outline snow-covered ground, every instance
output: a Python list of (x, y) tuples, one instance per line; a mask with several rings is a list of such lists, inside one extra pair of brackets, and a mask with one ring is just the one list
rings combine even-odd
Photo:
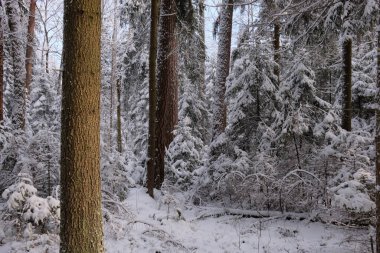
[[(106, 222), (105, 230), (106, 236), (105, 244), (107, 251), (112, 253), (143, 252), (162, 253), (171, 252), (175, 253), (184, 252), (218, 253), (229, 252), (272, 253), (289, 252), (299, 253), (314, 252), (343, 253), (354, 252), (362, 253), (370, 252), (369, 229), (357, 229), (324, 224), (317, 222), (311, 222), (309, 218), (299, 220), (295, 214), (291, 220), (282, 215), (276, 216), (274, 212), (270, 217), (258, 219), (240, 215), (232, 215), (222, 214), (221, 209), (191, 206), (192, 207), (180, 207), (178, 199), (176, 208), (172, 198), (165, 196), (158, 200), (153, 200), (146, 193), (146, 188), (135, 188), (130, 190), (127, 200), (122, 204), (128, 211), (125, 215), (112, 218), (113, 222)], [(0, 253), (15, 252), (58, 252), (59, 239), (57, 235), (45, 235), (41, 236), (34, 236), (28, 240), (10, 241), (6, 239), (4, 244), (0, 246)]]

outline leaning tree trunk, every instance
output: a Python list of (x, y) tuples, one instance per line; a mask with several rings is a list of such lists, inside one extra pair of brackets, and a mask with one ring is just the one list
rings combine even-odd
[(24, 88), (25, 66), (25, 58), (24, 60), (25, 52), (23, 46), (23, 41), (21, 36), (22, 34), (21, 30), (20, 17), (19, 9), (17, 1), (6, 1), (6, 8), (8, 19), (9, 28), (10, 30), (9, 39), (11, 43), (12, 72), (13, 80), (13, 88), (12, 101), (13, 105), (10, 107), (11, 111), (11, 118), (13, 129), (18, 130), (23, 130), (25, 125), (25, 117), (24, 94)]
[(178, 95), (177, 72), (177, 60), (176, 37), (175, 33), (176, 29), (176, 5), (174, 0), (162, 0), (161, 7), (160, 32), (159, 37), (158, 62), (158, 97), (157, 126), (156, 125), (157, 133), (157, 147), (155, 178), (155, 187), (159, 189), (164, 181), (165, 153), (166, 149), (173, 139), (173, 131), (178, 121)]
[(226, 83), (227, 76), (229, 75), (230, 62), (231, 40), (232, 30), (233, 8), (233, 0), (228, 0), (228, 4), (224, 8), (221, 14), (218, 49), (217, 58), (218, 65), (216, 71), (216, 80), (215, 84), (214, 91), (215, 96), (213, 104), (213, 135), (212, 139), (214, 140), (222, 133), (223, 133), (227, 123), (226, 120), (226, 105), (225, 101)]
[(155, 183), (155, 166), (154, 168), (156, 145), (156, 137), (155, 133), (156, 129), (156, 117), (157, 95), (156, 64), (157, 58), (157, 38), (158, 26), (159, 4), (159, 0), (151, 0), (151, 21), (150, 40), (149, 63), (149, 119), (148, 142), (148, 150), (147, 173), (147, 182), (148, 194), (152, 197), (154, 197), (153, 190)]
[[(380, 107), (379, 109), (380, 103), (379, 91), (380, 89), (380, 18), (378, 18), (377, 31), (377, 85), (378, 93), (377, 91), (376, 124), (375, 140), (376, 152), (376, 207), (376, 253), (380, 253)], [(378, 0), (378, 7), (380, 7), (380, 0)]]
[(351, 94), (352, 78), (352, 39), (345, 39), (343, 43), (343, 104), (342, 108), (343, 112), (342, 117), (342, 128), (348, 131), (351, 131), (352, 106)]
[(100, 74), (101, 70), (100, 61), (101, 8), (101, 0), (64, 0), (64, 66), (62, 90), (62, 119), (61, 146), (61, 239), (60, 252), (71, 253), (94, 252), (104, 252), (103, 241), (101, 199), (100, 160), (99, 148), (100, 142)]
[(4, 85), (3, 80), (4, 82), (4, 42), (3, 23), (4, 11), (2, 3), (2, 1), (0, 0), (0, 123), (1, 125), (4, 119), (3, 104), (3, 93)]
[(30, 86), (32, 79), (33, 56), (33, 46), (35, 34), (35, 24), (36, 4), (36, 0), (31, 0), (30, 2), (29, 15), (28, 27), (27, 36), (27, 47), (26, 52), (25, 67), (26, 71), (25, 88), (26, 92), (24, 102), (24, 104), (30, 91)]

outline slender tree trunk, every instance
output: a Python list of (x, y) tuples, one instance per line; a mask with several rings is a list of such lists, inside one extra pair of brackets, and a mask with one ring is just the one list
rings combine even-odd
[[(35, 34), (35, 24), (36, 4), (36, 0), (31, 0), (30, 2), (29, 15), (28, 27), (27, 36), (27, 44), (26, 55), (25, 64), (26, 72), (25, 87), (26, 93), (25, 95), (27, 99), (27, 97), (30, 91), (30, 86), (32, 79), (33, 56), (33, 46)], [(26, 99), (23, 100), (26, 101)]]
[(60, 253), (104, 252), (103, 242), (101, 199), (100, 160), (99, 148), (100, 140), (100, 75), (101, 71), (100, 58), (101, 12), (101, 0), (64, 0), (64, 63), (62, 105), (61, 159), (61, 230), (60, 234), (61, 240)]
[(205, 34), (205, 21), (204, 23), (205, 18), (205, 14), (204, 10), (205, 10), (204, 0), (199, 0), (199, 27), (200, 47), (199, 57), (201, 62), (200, 63), (200, 75), (201, 79), (199, 91), (201, 97), (203, 97), (205, 92), (205, 75), (206, 69), (205, 65), (206, 59), (206, 55)]
[(226, 83), (227, 76), (229, 75), (230, 63), (231, 40), (232, 30), (233, 8), (234, 0), (228, 0), (228, 5), (224, 6), (221, 16), (219, 36), (219, 40), (217, 58), (218, 65), (216, 71), (216, 80), (214, 89), (215, 97), (213, 104), (213, 141), (222, 133), (223, 133), (227, 123), (226, 120), (226, 105), (225, 101)]
[(21, 33), (20, 14), (19, 7), (17, 1), (6, 1), (6, 8), (8, 19), (9, 28), (10, 30), (9, 39), (11, 43), (11, 48), (13, 83), (13, 96), (12, 100), (13, 104), (10, 109), (11, 109), (11, 117), (13, 128), (17, 130), (23, 130), (25, 125), (25, 114), (24, 91), (25, 65), (25, 58), (24, 60), (25, 52), (23, 46), (23, 40), (21, 39), (22, 31)]
[(274, 70), (274, 73), (277, 77), (278, 85), (280, 82), (280, 43), (280, 25), (277, 20), (274, 25), (274, 38), (273, 42), (274, 50), (274, 60), (277, 65)]
[(120, 153), (122, 153), (122, 139), (121, 120), (121, 86), (119, 78), (116, 83), (117, 102), (117, 151)]
[(147, 173), (147, 182), (148, 194), (153, 198), (154, 196), (153, 189), (155, 185), (155, 168), (154, 164), (155, 162), (156, 140), (155, 132), (156, 130), (156, 117), (157, 95), (156, 64), (157, 58), (158, 17), (159, 13), (159, 0), (151, 0), (151, 21), (150, 40), (149, 63), (149, 119), (148, 142), (148, 150)]
[(348, 131), (351, 131), (352, 106), (351, 92), (352, 80), (352, 40), (350, 39), (346, 39), (343, 43), (343, 103), (342, 110), (343, 108), (342, 121), (342, 128)]
[(2, 3), (2, 0), (0, 0), (0, 123), (1, 125), (4, 119), (3, 104), (3, 99), (4, 81), (4, 40), (3, 23), (4, 11)]
[[(113, 24), (112, 40), (111, 61), (111, 70), (110, 91), (110, 112), (109, 119), (110, 123), (109, 128), (109, 137), (108, 135), (109, 141), (109, 145), (110, 151), (112, 148), (112, 137), (114, 118), (113, 120), (114, 112), (113, 114), (114, 102), (114, 87), (116, 86), (117, 74), (117, 58), (117, 42), (118, 22), (117, 16), (119, 15), (114, 15)], [(118, 5), (118, 1), (114, 0), (114, 7), (116, 11)]]
[(176, 5), (174, 0), (162, 0), (161, 8), (160, 31), (159, 38), (158, 61), (158, 99), (157, 122), (157, 156), (155, 178), (156, 182), (155, 187), (159, 189), (164, 181), (165, 153), (166, 149), (173, 139), (173, 131), (178, 121), (178, 95), (177, 72), (177, 58), (176, 37), (175, 33), (176, 29)]
[[(380, 89), (380, 18), (376, 21), (378, 22), (377, 27), (377, 87), (378, 91), (377, 93), (376, 122), (375, 142), (376, 148), (376, 221), (376, 253), (380, 253), (380, 107), (379, 109), (380, 103), (379, 91)], [(380, 0), (378, 0), (378, 7), (380, 7)]]

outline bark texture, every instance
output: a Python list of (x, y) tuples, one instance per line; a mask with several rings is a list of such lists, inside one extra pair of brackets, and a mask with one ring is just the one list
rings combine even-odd
[(12, 96), (13, 103), (10, 108), (11, 112), (11, 119), (14, 130), (23, 130), (25, 125), (25, 114), (24, 91), (25, 63), (25, 58), (24, 60), (25, 52), (23, 46), (23, 41), (21, 37), (22, 33), (21, 31), (20, 16), (21, 15), (17, 1), (6, 1), (6, 13), (7, 11), (9, 29), (10, 31), (9, 38), (11, 45), (12, 68), (13, 84), (13, 89)]
[(35, 24), (36, 4), (36, 0), (31, 0), (30, 2), (29, 15), (28, 25), (27, 38), (27, 45), (25, 63), (26, 74), (25, 85), (26, 95), (25, 93), (26, 98), (30, 91), (30, 86), (32, 79), (33, 56), (33, 46), (35, 34)]
[(4, 40), (3, 23), (4, 11), (2, 3), (2, 1), (0, 0), (0, 124), (2, 124), (3, 119), (4, 121), (3, 102), (4, 104), (3, 99), (4, 81)]
[(342, 121), (342, 128), (348, 131), (351, 131), (352, 106), (352, 88), (351, 90), (352, 82), (352, 40), (350, 39), (346, 39), (343, 43), (343, 103), (342, 110), (343, 108)]
[(87, 253), (104, 252), (103, 241), (101, 200), (100, 159), (99, 149), (100, 135), (100, 52), (101, 6), (101, 0), (65, 0), (64, 5), (64, 70), (63, 74), (61, 152), (61, 240), (60, 253)]
[(227, 76), (229, 75), (230, 63), (231, 40), (232, 30), (233, 8), (234, 0), (228, 0), (228, 4), (221, 8), (224, 8), (221, 14), (218, 49), (217, 56), (217, 61), (218, 63), (216, 71), (216, 80), (214, 90), (215, 97), (212, 108), (213, 110), (213, 135), (212, 139), (214, 140), (222, 133), (223, 133), (226, 126), (226, 105), (225, 101), (226, 83)]
[[(376, 122), (375, 142), (376, 150), (376, 206), (376, 253), (380, 253), (380, 106), (380, 99), (379, 95), (380, 85), (380, 20), (378, 17), (377, 32), (377, 87), (378, 91), (377, 95)], [(378, 0), (378, 6), (380, 9), (380, 0)]]
[(156, 75), (157, 47), (158, 25), (159, 4), (159, 0), (151, 0), (151, 21), (150, 40), (149, 63), (149, 119), (148, 142), (148, 150), (147, 173), (147, 182), (148, 194), (152, 197), (154, 197), (153, 189), (155, 185), (155, 168), (154, 164), (155, 160), (156, 140), (156, 134), (155, 136), (156, 126), (156, 118), (157, 96), (157, 84)]
[(173, 139), (173, 131), (178, 121), (178, 92), (177, 69), (177, 56), (176, 41), (177, 41), (175, 33), (176, 29), (176, 5), (174, 0), (162, 0), (161, 7), (161, 11), (158, 57), (158, 97), (157, 120), (157, 148), (155, 176), (155, 187), (159, 189), (164, 181), (165, 153), (166, 149)]

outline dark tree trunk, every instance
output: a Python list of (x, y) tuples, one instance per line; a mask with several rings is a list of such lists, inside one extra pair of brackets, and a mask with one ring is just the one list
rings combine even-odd
[(0, 18), (0, 123), (1, 125), (4, 119), (3, 104), (3, 100), (4, 80), (4, 41), (3, 24), (4, 10), (3, 8), (2, 1), (0, 0), (0, 9), (1, 13)]
[(26, 71), (25, 88), (26, 92), (25, 96), (26, 98), (30, 91), (30, 86), (32, 79), (33, 56), (33, 46), (35, 34), (35, 22), (36, 4), (36, 0), (31, 0), (30, 2), (29, 15), (28, 27), (27, 36), (27, 45), (26, 54), (25, 65)]
[(215, 95), (213, 107), (213, 135), (212, 139), (214, 140), (222, 133), (223, 133), (226, 126), (226, 105), (225, 101), (226, 83), (227, 76), (229, 75), (230, 63), (231, 40), (232, 30), (233, 8), (233, 0), (228, 0), (228, 5), (224, 6), (221, 16), (219, 36), (219, 40), (217, 58), (218, 65), (216, 71), (216, 78), (215, 87), (214, 91)]
[(343, 43), (343, 103), (342, 108), (343, 112), (342, 117), (342, 128), (348, 131), (351, 131), (352, 106), (351, 91), (352, 81), (352, 40), (350, 39), (346, 39)]
[(149, 63), (149, 117), (148, 150), (147, 173), (147, 182), (148, 194), (152, 197), (154, 197), (153, 189), (155, 185), (155, 166), (156, 136), (155, 137), (156, 129), (156, 118), (157, 96), (157, 82), (156, 78), (157, 52), (158, 20), (159, 10), (159, 0), (151, 0), (151, 21), (150, 40)]
[[(380, 110), (379, 105), (380, 107), (380, 102), (379, 91), (377, 96), (376, 119), (376, 130), (375, 135), (376, 157), (376, 192), (375, 190), (376, 196), (376, 249), (376, 253), (380, 253)], [(380, 89), (380, 20), (378, 17), (377, 32), (377, 85), (377, 89)], [(378, 2), (378, 7), (380, 7), (380, 0)]]
[(199, 3), (199, 26), (198, 30), (199, 30), (200, 43), (200, 47), (199, 58), (201, 62), (200, 63), (200, 76), (201, 80), (199, 90), (200, 96), (203, 97), (205, 92), (205, 75), (206, 69), (205, 65), (206, 61), (206, 55), (205, 34), (205, 14), (204, 10), (205, 10), (204, 0), (200, 0)]
[(159, 38), (158, 61), (158, 98), (157, 121), (156, 130), (157, 128), (157, 147), (155, 178), (155, 187), (159, 189), (164, 181), (165, 153), (166, 149), (173, 139), (173, 131), (178, 121), (178, 95), (177, 72), (177, 58), (176, 37), (175, 33), (176, 29), (176, 5), (174, 0), (162, 0), (161, 7), (160, 31)]
[(62, 92), (62, 121), (61, 144), (61, 230), (60, 234), (61, 240), (60, 253), (104, 252), (103, 243), (100, 176), (100, 153), (99, 149), (100, 139), (100, 69), (101, 0), (64, 0), (64, 66)]

